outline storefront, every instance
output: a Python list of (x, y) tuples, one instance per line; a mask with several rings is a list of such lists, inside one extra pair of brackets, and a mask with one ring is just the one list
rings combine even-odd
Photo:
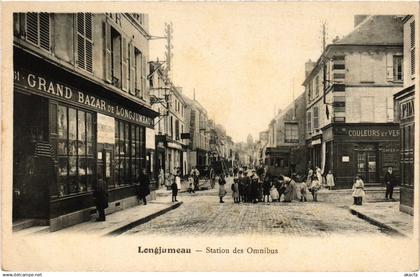
[(413, 215), (414, 199), (414, 156), (415, 122), (414, 124), (415, 116), (415, 107), (414, 103), (415, 87), (412, 85), (394, 95), (395, 111), (395, 118), (399, 120), (401, 137), (400, 144), (401, 147), (400, 158), (401, 185), (400, 190), (400, 210)]
[(351, 188), (356, 175), (360, 175), (364, 182), (368, 185), (382, 183), (384, 175), (388, 167), (392, 166), (397, 176), (399, 176), (399, 147), (400, 131), (398, 125), (394, 123), (378, 124), (342, 124), (334, 123), (326, 126), (323, 130), (323, 135), (325, 143), (325, 171), (332, 170), (335, 177), (337, 186), (343, 188)]
[(308, 155), (308, 166), (312, 167), (313, 168), (317, 167), (321, 168), (322, 166), (322, 151), (321, 151), (323, 140), (322, 135), (318, 135), (311, 138), (311, 139), (307, 141)]
[[(142, 169), (153, 167), (149, 164), (151, 152), (146, 151), (146, 139), (147, 129), (153, 130), (153, 119), (155, 112), (107, 89), (41, 60), (31, 62), (19, 63), (22, 57), (15, 58), (14, 79), (14, 124), (13, 213), (14, 219), (35, 218), (50, 226), (52, 231), (90, 219), (91, 214), (95, 212), (92, 194), (99, 180), (103, 180), (107, 190), (109, 206), (107, 213), (137, 204), (135, 184)], [(34, 68), (20, 66), (22, 64), (37, 64)]]

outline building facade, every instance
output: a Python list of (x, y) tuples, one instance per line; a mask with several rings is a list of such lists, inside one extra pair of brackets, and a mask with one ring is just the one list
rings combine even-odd
[[(355, 16), (355, 30), (344, 37), (327, 46), (325, 50), (304, 82), (306, 96), (307, 144), (311, 166), (321, 168), (324, 174), (331, 169), (336, 176), (336, 185), (344, 187), (351, 187), (354, 177), (359, 174), (366, 183), (378, 183), (382, 181), (385, 171), (388, 166), (398, 167), (400, 131), (398, 125), (394, 123), (393, 105), (393, 94), (402, 88), (402, 22), (400, 16)], [(397, 168), (396, 173), (400, 174)]]
[(414, 189), (415, 185), (414, 176), (414, 166), (415, 116), (415, 92), (416, 70), (416, 49), (418, 49), (418, 45), (416, 45), (416, 22), (414, 16), (411, 15), (404, 18), (404, 57), (403, 70), (404, 88), (394, 95), (395, 109), (395, 122), (400, 123), (400, 174), (401, 178), (400, 197), (400, 210), (413, 215), (414, 199)]
[(147, 62), (149, 50), (148, 16), (143, 14), (99, 14), (83, 13), (71, 14), (23, 13), (14, 15), (14, 94), (13, 213), (14, 219), (33, 218), (50, 225), (52, 231), (89, 219), (94, 210), (93, 193), (100, 181), (108, 192), (108, 213), (137, 204), (136, 186), (140, 172), (143, 168), (150, 172), (150, 166), (147, 162), (147, 133), (153, 129), (153, 120), (157, 113), (152, 110), (149, 101), (149, 92), (146, 77), (148, 73)]
[(294, 173), (305, 174), (307, 170), (305, 139), (305, 115), (306, 111), (305, 94), (303, 93), (284, 109), (278, 111), (277, 115), (275, 117), (270, 123), (267, 135), (269, 147), (266, 148), (265, 156), (265, 164), (275, 171), (279, 170), (284, 173), (289, 174)]
[(158, 173), (163, 168), (165, 177), (168, 179), (179, 170), (182, 176), (187, 174), (188, 166), (188, 159), (187, 152), (188, 140), (183, 138), (181, 134), (188, 133), (189, 128), (187, 121), (186, 102), (182, 93), (182, 88), (176, 87), (168, 77), (164, 68), (163, 63), (157, 62), (150, 62), (150, 70), (149, 79), (151, 99), (153, 104), (153, 109), (159, 113), (159, 117), (155, 121), (156, 145), (156, 160), (155, 169)]
[(195, 167), (201, 172), (199, 173), (204, 173), (209, 165), (209, 152), (210, 135), (208, 125), (208, 118), (207, 111), (197, 100), (188, 98), (189, 97), (184, 96), (187, 104), (186, 108), (187, 118), (187, 123), (189, 127), (189, 133), (190, 139), (188, 156), (190, 161), (189, 165), (188, 172), (191, 172), (192, 168)]

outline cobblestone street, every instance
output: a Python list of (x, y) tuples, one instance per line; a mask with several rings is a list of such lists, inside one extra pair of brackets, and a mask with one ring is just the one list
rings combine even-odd
[[(225, 198), (225, 203), (220, 205), (216, 188), (209, 191), (201, 191), (195, 194), (182, 193), (177, 199), (184, 202), (180, 207), (145, 224), (135, 227), (124, 234), (139, 235), (143, 234), (182, 235), (188, 236), (205, 235), (261, 234), (278, 234), (296, 236), (327, 236), (333, 233), (354, 235), (362, 233), (384, 235), (379, 228), (360, 219), (350, 213), (347, 206), (337, 206), (327, 203), (309, 201), (305, 203), (296, 202), (290, 203), (264, 203), (252, 204), (248, 203), (234, 204), (229, 191)], [(161, 199), (170, 201), (170, 197)]]

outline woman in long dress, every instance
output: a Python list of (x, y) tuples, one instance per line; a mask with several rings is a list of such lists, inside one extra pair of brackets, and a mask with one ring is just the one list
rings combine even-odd
[(283, 179), (286, 185), (286, 188), (284, 194), (284, 202), (292, 202), (292, 201), (297, 199), (297, 191), (296, 184), (294, 180), (286, 176), (283, 176)]

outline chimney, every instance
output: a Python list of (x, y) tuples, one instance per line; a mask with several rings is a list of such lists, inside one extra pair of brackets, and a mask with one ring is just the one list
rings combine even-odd
[(358, 26), (362, 21), (368, 17), (368, 15), (355, 15), (354, 18), (354, 28)]
[(316, 63), (311, 61), (311, 59), (309, 59), (305, 64), (305, 78), (309, 75), (315, 66)]

